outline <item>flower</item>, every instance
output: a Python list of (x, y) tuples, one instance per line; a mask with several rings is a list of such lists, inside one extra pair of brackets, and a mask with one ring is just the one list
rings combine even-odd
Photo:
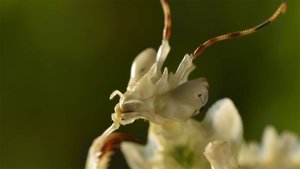
[(240, 166), (245, 166), (251, 169), (300, 169), (300, 142), (296, 135), (290, 132), (286, 131), (279, 135), (273, 126), (268, 126), (265, 130), (263, 136), (261, 145), (255, 142), (245, 143), (244, 142), (239, 152), (238, 159)]
[(227, 162), (227, 159), (231, 159), (230, 165), (234, 164), (236, 155), (242, 142), (242, 135), (243, 131), (242, 122), (237, 110), (231, 100), (226, 98), (219, 101), (212, 106), (207, 113), (203, 121), (199, 122), (193, 119), (190, 119), (184, 122), (176, 121), (170, 121), (163, 125), (158, 125), (151, 123), (149, 130), (148, 141), (145, 146), (135, 143), (125, 142), (121, 144), (121, 149), (131, 169), (168, 169), (166, 168), (179, 169), (187, 168), (204, 169), (209, 168), (210, 164), (209, 163), (217, 169), (220, 163), (223, 167), (223, 162)]
[(210, 108), (202, 122), (198, 122), (192, 119), (188, 120), (183, 126), (182, 122), (171, 122), (162, 126), (153, 124), (150, 126), (147, 144), (145, 146), (135, 143), (125, 142), (121, 144), (121, 149), (131, 169), (181, 169), (185, 168), (196, 169), (206, 169), (210, 167), (213, 169), (236, 169), (240, 168), (253, 169), (300, 169), (300, 145), (299, 140), (295, 134), (288, 132), (278, 135), (275, 129), (270, 126), (265, 129), (261, 145), (253, 142), (248, 143), (243, 140), (243, 127), (240, 115), (230, 99), (225, 98), (217, 102)]

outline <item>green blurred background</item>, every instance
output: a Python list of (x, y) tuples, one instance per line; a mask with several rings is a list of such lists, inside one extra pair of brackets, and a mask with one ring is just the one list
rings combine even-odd
[[(118, 89), (122, 91), (126, 89), (131, 63), (135, 56), (143, 49), (149, 47), (157, 48), (160, 44), (163, 24), (163, 14), (158, 0), (91, 0), (87, 1), (79, 0), (31, 0), (27, 1), (7, 0), (0, 0), (0, 168), (83, 168), (87, 152), (92, 140), (103, 132), (111, 123), (110, 116), (117, 101), (109, 101), (108, 97), (113, 90)], [(209, 79), (210, 87), (210, 95), (208, 107), (219, 98), (228, 97), (234, 101), (240, 112), (244, 122), (246, 140), (260, 139), (264, 126), (273, 123), (280, 132), (287, 129), (300, 135), (300, 0), (287, 0), (288, 10), (275, 23), (253, 35), (220, 43), (211, 47), (196, 60), (197, 69), (192, 73), (192, 78), (203, 76)], [(173, 20), (171, 43), (172, 49), (166, 64), (173, 72), (185, 53), (189, 53), (205, 40), (217, 35), (254, 26), (269, 17), (282, 2), (278, 0), (200, 0), (174, 0), (170, 2)], [(123, 127), (121, 131), (133, 134), (145, 139), (147, 132), (147, 122), (139, 121), (132, 125)]]

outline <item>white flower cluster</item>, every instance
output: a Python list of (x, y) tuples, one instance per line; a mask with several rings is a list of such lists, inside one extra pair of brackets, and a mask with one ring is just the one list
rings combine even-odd
[(242, 166), (246, 166), (252, 169), (300, 169), (300, 142), (296, 135), (290, 132), (283, 132), (280, 136), (272, 126), (270, 126), (265, 129), (263, 136), (262, 142), (260, 145), (254, 142), (248, 144), (244, 143), (241, 147), (238, 158), (239, 164)]
[(241, 119), (237, 110), (230, 99), (222, 99), (213, 105), (209, 110), (204, 120), (200, 123), (192, 119), (184, 124), (171, 122), (163, 126), (151, 124), (149, 131), (148, 144), (144, 146), (138, 144), (126, 142), (122, 144), (121, 148), (131, 169), (182, 169), (186, 168), (195, 169), (206, 169), (211, 167), (211, 169), (300, 169), (300, 143), (298, 138), (293, 134), (289, 132), (285, 132), (279, 136), (273, 127), (266, 127), (261, 144), (255, 143), (246, 143), (243, 139), (243, 128)]

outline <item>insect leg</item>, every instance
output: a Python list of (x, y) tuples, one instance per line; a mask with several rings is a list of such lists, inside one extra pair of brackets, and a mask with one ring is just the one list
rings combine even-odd
[(113, 132), (119, 128), (120, 124), (114, 123), (103, 133), (103, 134), (95, 139), (92, 144), (89, 150), (88, 155), (88, 156), (85, 169), (96, 169), (101, 168), (105, 169), (105, 167), (99, 167), (99, 166), (101, 163), (102, 166), (103, 162), (100, 163), (100, 160), (99, 157), (103, 154), (102, 150), (103, 146), (104, 148), (105, 142), (109, 136)]
[(91, 164), (86, 166), (86, 169), (106, 169), (109, 167), (109, 163), (110, 159), (114, 152), (115, 151), (120, 148), (120, 143), (124, 141), (128, 141), (137, 143), (141, 143), (141, 141), (137, 138), (133, 136), (127, 134), (119, 133), (113, 133), (111, 134), (100, 143), (98, 142), (94, 142), (93, 145), (101, 144), (101, 146), (100, 147), (96, 146), (98, 148), (94, 150), (93, 154), (94, 158), (92, 162), (94, 163), (89, 163), (87, 164)]
[(120, 98), (123, 98), (123, 94), (118, 90), (114, 90), (116, 91), (113, 91), (109, 98), (111, 100), (116, 96), (118, 95)]

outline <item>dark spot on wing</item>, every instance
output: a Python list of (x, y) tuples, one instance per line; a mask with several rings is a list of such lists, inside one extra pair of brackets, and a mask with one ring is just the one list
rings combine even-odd
[(143, 68), (141, 69), (140, 70), (141, 73), (145, 71), (147, 69)]

